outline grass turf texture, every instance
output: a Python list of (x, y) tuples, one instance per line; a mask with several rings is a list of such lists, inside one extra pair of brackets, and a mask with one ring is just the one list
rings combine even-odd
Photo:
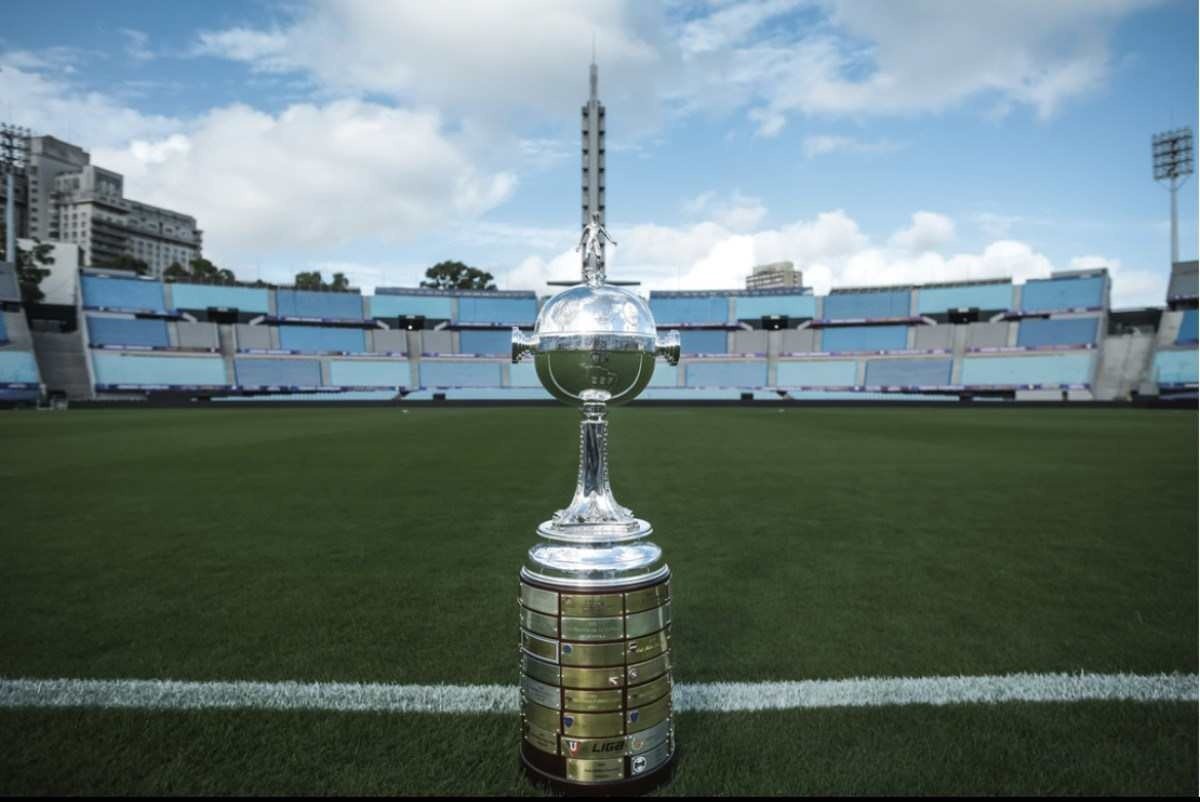
[[(616, 496), (652, 523), (674, 569), (676, 679), (683, 682), (1062, 671), (1197, 671), (1197, 415), (1193, 412), (1081, 409), (630, 409), (614, 410), (611, 443)], [(5, 517), (0, 568), (0, 676), (515, 683), (516, 573), (537, 523), (568, 500), (575, 475), (575, 415), (567, 409), (325, 409), (13, 413), (0, 419)], [(1087, 704), (682, 715), (683, 762), (671, 792), (1196, 791), (1196, 705)], [(530, 790), (515, 776), (515, 719), (311, 714), (0, 711), (6, 758), (0, 765), (0, 791), (55, 790), (493, 792)]]

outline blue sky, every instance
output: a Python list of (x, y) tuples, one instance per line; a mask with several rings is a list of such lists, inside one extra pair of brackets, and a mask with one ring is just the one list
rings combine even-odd
[[(1010, 275), (1020, 280), (1071, 267), (1110, 266), (1118, 305), (1162, 302), (1169, 268), (1168, 194), (1150, 179), (1150, 134), (1195, 122), (1197, 114), (1197, 6), (1185, 0), (1075, 0), (963, 3), (922, 0), (724, 0), (694, 3), (513, 1), (504, 3), (255, 2), (65, 2), (14, 5), (0, 39), (0, 117), (86, 146), (97, 163), (126, 173), (128, 195), (193, 213), (205, 231), (208, 256), (248, 278), (283, 280), (302, 268), (343, 269), (362, 287), (415, 284), (428, 264), (449, 257), (491, 269), (503, 286), (543, 289), (545, 280), (577, 274), (579, 105), (586, 99), (588, 63), (594, 35), (609, 126), (608, 209), (610, 231), (618, 241), (610, 273), (661, 288), (737, 287), (754, 263), (791, 258), (817, 289)], [(1181, 253), (1196, 258), (1196, 182), (1181, 190)]]

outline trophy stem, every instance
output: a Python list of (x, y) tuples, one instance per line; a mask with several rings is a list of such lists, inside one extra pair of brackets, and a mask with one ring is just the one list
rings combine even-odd
[(556, 524), (567, 526), (628, 525), (634, 521), (632, 512), (618, 503), (613, 496), (609, 479), (608, 458), (608, 431), (607, 406), (605, 402), (589, 400), (581, 405), (579, 468), (574, 496), (567, 508), (558, 512), (555, 517)]

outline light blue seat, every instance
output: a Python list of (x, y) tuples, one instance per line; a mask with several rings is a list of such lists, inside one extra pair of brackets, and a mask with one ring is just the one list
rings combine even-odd
[(1013, 285), (1009, 282), (1000, 283), (950, 287), (916, 288), (918, 314), (943, 314), (953, 309), (977, 308), (981, 310), (1010, 310), (1013, 306)]
[(465, 323), (493, 323), (519, 325), (532, 325), (537, 317), (537, 303), (535, 297), (493, 297), (461, 296), (457, 299), (458, 307), (457, 321)]
[(1200, 362), (1198, 362), (1198, 353), (1196, 349), (1160, 351), (1155, 354), (1153, 370), (1155, 382), (1161, 385), (1197, 384), (1200, 379), (1198, 375), (1200, 371)]
[(477, 329), (469, 330), (465, 329), (459, 332), (459, 352), (469, 354), (505, 355), (511, 353), (512, 336), (511, 329)]
[(890, 325), (886, 326), (853, 326), (825, 328), (821, 330), (821, 350), (829, 353), (886, 351), (906, 349), (908, 327), (901, 325)]
[(320, 361), (312, 359), (255, 358), (235, 358), (235, 371), (238, 385), (247, 387), (264, 386), (312, 387), (321, 385)]
[(816, 311), (816, 299), (810, 294), (770, 294), (766, 295), (735, 296), (735, 318), (739, 320), (757, 320), (765, 316), (787, 316), (792, 319), (814, 318)]
[(1185, 344), (1196, 343), (1198, 339), (1198, 327), (1197, 310), (1190, 309), (1185, 311), (1181, 319), (1180, 326), (1175, 342), (1177, 344)]
[(452, 319), (452, 298), (448, 296), (429, 295), (377, 294), (368, 297), (369, 313), (372, 318), (389, 318), (403, 316), (413, 317), (419, 316), (431, 319)]
[(1023, 286), (1021, 296), (1021, 308), (1026, 311), (1038, 312), (1082, 308), (1099, 308), (1104, 306), (1104, 296), (1105, 280), (1104, 276), (1090, 276), (1046, 279), (1030, 279)]
[(968, 356), (963, 361), (961, 384), (972, 386), (996, 385), (1005, 386), (1037, 385), (1053, 387), (1064, 385), (1090, 385), (1093, 360), (1093, 352), (1064, 352), (1051, 354), (1034, 354), (1019, 356)]
[(166, 322), (160, 319), (113, 318), (87, 315), (89, 341), (92, 346), (127, 346), (153, 348), (165, 348), (170, 346), (170, 342)]
[(331, 352), (340, 353), (361, 353), (366, 351), (364, 333), (362, 329), (283, 325), (278, 328), (281, 349), (313, 353)]
[(689, 387), (759, 387), (767, 385), (767, 364), (765, 360), (742, 360), (744, 361), (697, 362), (687, 363), (685, 370), (686, 382)]
[(269, 312), (269, 290), (265, 288), (194, 284), (186, 283), (174, 283), (169, 285), (174, 309), (205, 310), (209, 308), (236, 309), (241, 312), (265, 314)]
[(1019, 324), (1017, 345), (1023, 347), (1037, 347), (1075, 345), (1095, 345), (1100, 317), (1071, 318), (1025, 319)]
[(425, 359), (421, 361), (419, 370), (421, 386), (430, 387), (481, 386), (494, 387), (501, 387), (501, 364), (496, 362), (474, 361), (444, 361)]
[(330, 384), (336, 386), (380, 386), (403, 387), (411, 384), (408, 360), (333, 360), (330, 364)]
[(651, 291), (650, 296), (650, 306), (656, 325), (663, 326), (682, 324), (703, 324), (726, 323), (729, 318), (729, 307), (728, 296), (722, 295), (682, 296), (665, 295)]
[(680, 332), (681, 346), (681, 352), (687, 354), (715, 354), (728, 352), (728, 340), (727, 333), (722, 330), (684, 330)]
[(37, 384), (39, 380), (39, 374), (36, 360), (33, 353), (29, 351), (0, 351), (0, 384), (14, 383), (27, 384)]
[(816, 361), (779, 361), (776, 366), (776, 385), (783, 387), (850, 387), (856, 384), (857, 363), (851, 360), (818, 360)]
[(277, 289), (276, 294), (276, 304), (275, 315), (281, 317), (299, 317), (354, 320), (363, 319), (363, 309), (362, 296), (357, 293), (333, 292), (287, 289)]
[(87, 307), (156, 312), (162, 313), (166, 311), (164, 302), (163, 283), (156, 281), (127, 278), (114, 278), (102, 275), (85, 275), (81, 277), (83, 306)]
[(899, 359), (869, 360), (866, 366), (865, 385), (871, 387), (913, 387), (919, 386), (928, 387), (950, 385), (952, 366), (952, 359), (945, 359)]
[(96, 383), (100, 385), (133, 385), (166, 386), (181, 385), (213, 387), (227, 385), (224, 361), (220, 356), (150, 355), (122, 352), (94, 351), (92, 355), (93, 369)]
[(828, 320), (851, 319), (874, 319), (894, 317), (908, 317), (910, 313), (910, 301), (911, 293), (907, 290), (882, 290), (873, 292), (832, 293), (825, 297), (823, 306), (822, 317)]

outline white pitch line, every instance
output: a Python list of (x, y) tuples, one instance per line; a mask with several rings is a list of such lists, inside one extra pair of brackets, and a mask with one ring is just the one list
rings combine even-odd
[[(0, 679), (0, 708), (113, 708), (162, 710), (229, 709), (418, 713), (517, 713), (518, 689), (502, 685), (410, 685), (280, 682), (199, 682), (158, 680)], [(675, 710), (729, 712), (767, 710), (1018, 702), (1071, 702), (1091, 700), (1150, 702), (1157, 701), (1197, 702), (1200, 680), (1196, 674), (1109, 674), (1024, 673), (1011, 675), (907, 678), (867, 678), (781, 682), (680, 684), (674, 690)]]

